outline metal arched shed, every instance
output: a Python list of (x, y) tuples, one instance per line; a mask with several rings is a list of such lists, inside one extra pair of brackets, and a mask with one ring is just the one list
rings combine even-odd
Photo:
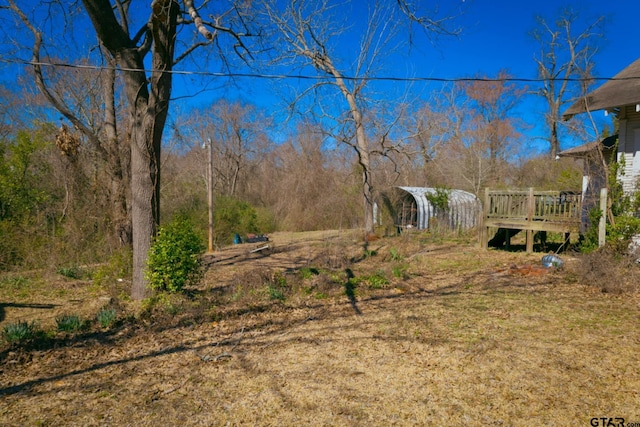
[(437, 218), (439, 224), (444, 226), (443, 221), (451, 229), (469, 229), (474, 227), (478, 224), (478, 220), (481, 210), (481, 204), (477, 197), (471, 193), (461, 190), (446, 190), (448, 202), (448, 208), (444, 210), (438, 208), (429, 201), (427, 195), (437, 195), (437, 188), (420, 187), (397, 187), (401, 192), (396, 209), (396, 226), (404, 228), (428, 229), (431, 218)]

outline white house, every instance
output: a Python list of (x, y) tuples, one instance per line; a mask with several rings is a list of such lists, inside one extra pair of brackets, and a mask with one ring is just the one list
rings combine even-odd
[(624, 155), (625, 161), (624, 175), (620, 177), (625, 192), (630, 193), (637, 190), (637, 184), (640, 177), (640, 59), (638, 59), (604, 84), (577, 101), (563, 114), (563, 118), (566, 120), (577, 114), (601, 110), (615, 115), (619, 120), (619, 137), (617, 151), (617, 161)]

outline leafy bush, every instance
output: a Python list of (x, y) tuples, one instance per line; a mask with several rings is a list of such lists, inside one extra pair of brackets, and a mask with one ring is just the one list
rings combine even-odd
[(368, 249), (369, 248), (365, 248), (363, 254), (364, 258), (368, 258), (372, 257), (377, 256), (377, 251)]
[(202, 239), (195, 231), (191, 222), (183, 217), (177, 217), (166, 225), (161, 227), (149, 253), (146, 275), (151, 288), (158, 291), (179, 292), (185, 286), (197, 284), (201, 279), (203, 273), (202, 269), (201, 256), (205, 249)]
[(580, 244), (580, 251), (583, 253), (590, 253), (598, 249), (599, 245), (599, 239), (598, 224), (602, 215), (602, 211), (599, 209), (591, 209), (588, 213), (588, 222), (590, 225), (585, 231), (582, 237), (582, 240)]
[(436, 210), (445, 211), (449, 210), (449, 196), (451, 191), (445, 188), (436, 188), (434, 193), (426, 193), (425, 196), (428, 201), (433, 205)]
[(271, 300), (276, 300), (283, 301), (286, 299), (285, 292), (289, 288), (286, 277), (282, 274), (276, 271), (269, 280), (267, 288), (268, 293)]
[(638, 218), (626, 215), (615, 217), (615, 225), (607, 224), (607, 244), (611, 246), (616, 252), (623, 253), (627, 253), (632, 237), (640, 233), (640, 218)]
[(61, 332), (67, 332), (71, 333), (73, 332), (77, 332), (83, 329), (84, 325), (79, 316), (75, 315), (64, 315), (56, 318), (57, 330)]
[(392, 267), (392, 273), (394, 277), (399, 278), (407, 279), (409, 276), (407, 272), (408, 268), (407, 264), (397, 264)]
[[(640, 192), (636, 191), (631, 195), (625, 193), (622, 183), (619, 177), (624, 174), (625, 166), (625, 159), (623, 154), (618, 161), (612, 161), (609, 167), (608, 174), (610, 209), (610, 213), (613, 218), (612, 224), (608, 219), (606, 226), (606, 244), (615, 252), (623, 254), (628, 252), (630, 241), (634, 235), (640, 234), (640, 219), (635, 216), (640, 206)], [(580, 248), (583, 253), (590, 253), (598, 249), (598, 223), (604, 212), (598, 209), (592, 209), (588, 215), (590, 227), (586, 231)]]
[(275, 300), (284, 301), (286, 298), (282, 290), (272, 285), (269, 285), (267, 289), (271, 300)]
[(19, 322), (6, 325), (3, 330), (3, 336), (6, 341), (10, 343), (17, 343), (26, 341), (34, 338), (40, 333), (40, 329), (38, 324), (34, 321), (33, 322), (19, 321)]

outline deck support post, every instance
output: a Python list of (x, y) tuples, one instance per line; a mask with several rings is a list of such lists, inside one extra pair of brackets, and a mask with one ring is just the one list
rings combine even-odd
[(598, 243), (599, 247), (603, 247), (606, 242), (606, 226), (607, 204), (607, 187), (600, 189), (600, 207), (601, 215), (599, 223), (598, 232)]
[(480, 225), (480, 243), (482, 248), (488, 249), (489, 231), (489, 227), (486, 226), (485, 219), (488, 218), (489, 206), (490, 202), (489, 187), (485, 188), (484, 202), (481, 207), (482, 211), (480, 217), (481, 224)]
[(526, 231), (526, 251), (527, 253), (531, 253), (533, 252), (534, 234), (533, 230), (529, 229), (527, 230)]
[[(534, 189), (530, 186), (528, 195), (527, 206), (527, 222), (529, 227), (531, 227), (533, 221), (535, 206)], [(528, 228), (526, 231), (526, 253), (533, 253), (533, 246), (534, 234), (532, 229)]]

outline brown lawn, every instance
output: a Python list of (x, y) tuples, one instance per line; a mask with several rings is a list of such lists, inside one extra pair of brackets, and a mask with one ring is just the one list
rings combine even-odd
[[(624, 418), (626, 422), (640, 422), (640, 318), (637, 292), (604, 293), (580, 280), (581, 260), (565, 254), (563, 271), (539, 270), (541, 255), (478, 249), (476, 242), (433, 242), (418, 235), (373, 241), (367, 258), (352, 233), (320, 232), (311, 234), (276, 234), (265, 250), (254, 252), (261, 244), (239, 245), (208, 257), (205, 283), (185, 296), (172, 298), (145, 310), (128, 302), (117, 305), (122, 322), (111, 330), (96, 328), (73, 336), (57, 333), (29, 349), (3, 344), (0, 360), (0, 425), (156, 426), (160, 425), (259, 426), (515, 425), (590, 425), (591, 417)], [(78, 313), (88, 318), (113, 297), (113, 289), (57, 277), (20, 278), (14, 274), (1, 279), (0, 298), (4, 308), (1, 327), (18, 320), (39, 319), (43, 328), (55, 326), (55, 318), (62, 313)]]

